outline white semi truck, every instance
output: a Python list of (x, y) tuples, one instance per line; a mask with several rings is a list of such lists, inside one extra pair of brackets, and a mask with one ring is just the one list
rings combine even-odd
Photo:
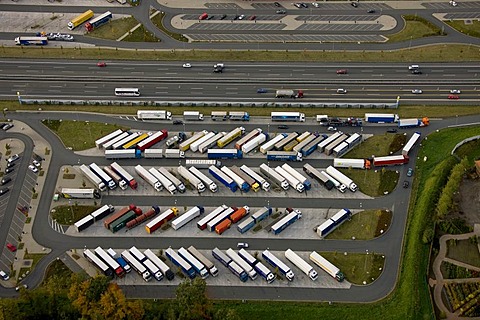
[(156, 177), (155, 177), (147, 170), (142, 166), (138, 164), (135, 168), (136, 173), (141, 177), (157, 191), (162, 191), (163, 187)]
[(289, 184), (283, 176), (278, 173), (272, 168), (269, 167), (265, 164), (261, 164), (260, 167), (261, 172), (278, 184), (283, 190), (288, 190), (290, 186)]
[(106, 191), (106, 189), (107, 189), (105, 184), (96, 174), (92, 172), (92, 170), (84, 164), (83, 163), (80, 167), (81, 172), (85, 175), (90, 182), (94, 184), (95, 187), (102, 191)]
[(184, 166), (180, 166), (177, 168), (177, 172), (189, 183), (200, 193), (204, 192), (206, 190), (205, 186), (202, 181), (193, 174), (186, 168)]
[(301, 193), (305, 191), (305, 188), (303, 184), (293, 176), (283, 169), (282, 167), (278, 166), (275, 169), (275, 171), (286, 179), (290, 186), (296, 190)]
[(285, 257), (292, 263), (296, 266), (309, 277), (313, 281), (317, 280), (318, 276), (318, 274), (311, 265), (310, 265), (303, 259), (300, 256), (290, 249), (285, 250)]
[(207, 176), (198, 170), (196, 167), (193, 166), (189, 168), (189, 171), (202, 181), (209, 189), (210, 191), (214, 193), (218, 191), (218, 188), (216, 184)]
[(177, 193), (177, 189), (175, 185), (168, 179), (155, 168), (153, 168), (153, 167), (149, 169), (149, 171), (154, 177), (158, 179), (159, 182), (163, 185), (164, 189), (168, 191), (171, 195), (173, 195)]
[(358, 187), (351, 179), (335, 168), (331, 166), (328, 166), (326, 170), (327, 174), (328, 174), (338, 181), (346, 186), (353, 192), (357, 191)]

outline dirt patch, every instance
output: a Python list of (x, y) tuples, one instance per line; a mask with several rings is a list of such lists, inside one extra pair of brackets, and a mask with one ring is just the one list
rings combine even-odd
[(455, 202), (458, 210), (455, 210), (454, 215), (466, 221), (468, 225), (472, 226), (475, 224), (480, 224), (480, 178), (476, 177), (475, 179), (469, 178), (464, 178), (459, 188), (458, 194), (456, 194)]

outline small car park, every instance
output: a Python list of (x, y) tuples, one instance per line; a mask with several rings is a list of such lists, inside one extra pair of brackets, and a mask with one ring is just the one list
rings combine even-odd
[(269, 91), (265, 88), (259, 88), (258, 90), (257, 88), (257, 93), (266, 93)]
[(98, 62), (97, 65), (97, 67), (106, 67), (106, 63), (104, 62)]
[(192, 67), (190, 63), (185, 63), (181, 66), (184, 68), (191, 68)]
[(408, 168), (407, 172), (406, 176), (407, 174), (407, 177), (411, 177), (413, 174), (413, 169), (412, 168)]
[(336, 90), (336, 93), (339, 94), (346, 94), (347, 92), (347, 90), (342, 88), (340, 88)]
[(13, 162), (19, 159), (20, 158), (18, 154), (16, 154), (12, 155), (9, 159), (8, 157), (7, 161), (9, 163)]
[(414, 89), (410, 91), (413, 93), (411, 94), (422, 94), (423, 91), (419, 89)]
[(14, 245), (10, 243), (7, 243), (6, 246), (8, 250), (12, 252), (16, 252), (17, 251), (17, 247)]
[(409, 186), (409, 181), (406, 181), (406, 179), (403, 183), (403, 188), (408, 188)]
[(237, 248), (247, 248), (249, 247), (248, 243), (241, 242), (237, 244)]
[(0, 271), (0, 278), (5, 281), (9, 280), (9, 278), (10, 278), (8, 274), (1, 270)]
[(449, 91), (451, 92), (449, 93), (454, 94), (461, 94), (461, 90), (457, 89), (453, 89)]
[(459, 96), (458, 95), (454, 95), (450, 94), (449, 96), (448, 94), (448, 99), (454, 100), (458, 100), (459, 98)]
[(338, 74), (347, 74), (348, 72), (348, 70), (346, 69), (340, 69), (335, 72)]
[(30, 165), (28, 166), (29, 170), (30, 170), (35, 173), (39, 172), (38, 171), (38, 168), (33, 165)]

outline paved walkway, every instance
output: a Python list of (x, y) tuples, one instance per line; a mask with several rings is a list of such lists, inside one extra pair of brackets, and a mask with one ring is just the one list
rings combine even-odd
[[(473, 236), (480, 236), (480, 225), (474, 225), (474, 232), (457, 235), (443, 235), (440, 239), (440, 249), (438, 254), (433, 263), (433, 271), (436, 279), (429, 279), (429, 285), (434, 286), (434, 293), (433, 297), (438, 309), (444, 313), (447, 319), (459, 319), (459, 310), (453, 313), (446, 307), (442, 298), (443, 289), (445, 283), (456, 283), (475, 282), (480, 281), (478, 278), (466, 279), (444, 279), (441, 270), (441, 264), (445, 261), (471, 270), (480, 271), (480, 268), (472, 266), (462, 262), (448, 258), (446, 256), (448, 248), (447, 241), (452, 239), (457, 240), (466, 240)], [(478, 248), (480, 253), (480, 242)], [(467, 319), (475, 319), (470, 317)]]

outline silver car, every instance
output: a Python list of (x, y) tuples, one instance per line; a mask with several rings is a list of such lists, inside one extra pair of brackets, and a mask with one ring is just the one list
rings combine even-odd
[(410, 92), (412, 92), (412, 94), (422, 94), (423, 91), (419, 89), (414, 89)]

